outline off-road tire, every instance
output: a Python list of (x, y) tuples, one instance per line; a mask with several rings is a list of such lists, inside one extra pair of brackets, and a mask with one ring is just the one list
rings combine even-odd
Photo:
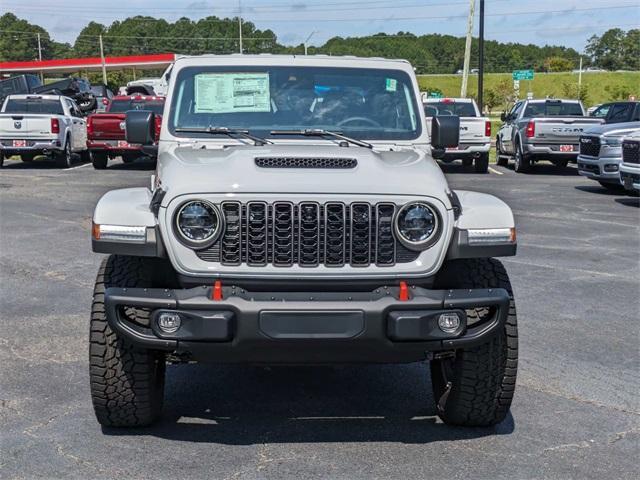
[(64, 150), (56, 155), (56, 161), (59, 167), (64, 168), (70, 168), (73, 164), (73, 155), (71, 147), (71, 138), (67, 136), (65, 143)]
[(145, 287), (151, 285), (150, 272), (145, 261), (141, 258), (112, 255), (103, 261), (97, 275), (92, 306), (90, 325), (90, 390), (95, 413), (98, 421), (101, 425), (109, 427), (134, 427), (150, 425), (160, 416), (163, 403), (165, 371), (165, 356), (160, 352), (138, 348), (119, 336), (108, 324), (105, 311), (104, 296), (107, 287)]
[(487, 173), (488, 171), (489, 159), (489, 154), (487, 153), (482, 153), (479, 157), (474, 160), (474, 167), (475, 173)]
[(501, 147), (501, 143), (498, 137), (496, 137), (496, 161), (497, 165), (505, 167), (507, 167), (509, 162), (508, 157), (503, 154)]
[(128, 164), (130, 164), (134, 162), (140, 155), (136, 154), (123, 154), (121, 156), (123, 163)]
[(518, 141), (515, 146), (514, 161), (514, 168), (515, 172), (520, 173), (526, 173), (530, 170), (531, 162), (529, 158), (527, 158), (522, 150), (521, 146)]
[(106, 153), (94, 152), (90, 152), (90, 156), (94, 169), (101, 170), (107, 168), (108, 160), (108, 156)]
[[(463, 426), (490, 426), (503, 421), (509, 410), (515, 390), (518, 355), (517, 322), (516, 309), (512, 290), (508, 276), (502, 264), (494, 259), (463, 259), (448, 262), (436, 279), (436, 288), (503, 288), (508, 291), (511, 297), (507, 321), (504, 330), (487, 342), (475, 347), (455, 350), (455, 358), (447, 358), (431, 361), (431, 373), (434, 397), (440, 418), (447, 424)], [(483, 309), (475, 309), (475, 315), (483, 315)], [(470, 319), (475, 316), (471, 311)]]
[(462, 165), (465, 167), (470, 167), (473, 163), (473, 159), (471, 158), (466, 158), (462, 159)]
[(27, 162), (25, 163), (31, 162), (35, 159), (35, 155), (33, 154), (21, 154), (20, 157), (22, 162)]

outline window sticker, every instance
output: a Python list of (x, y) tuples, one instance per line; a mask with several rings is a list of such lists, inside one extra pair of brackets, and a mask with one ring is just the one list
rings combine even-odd
[(214, 113), (269, 112), (271, 104), (268, 73), (203, 73), (195, 76), (195, 99), (194, 113)]
[(393, 92), (397, 91), (397, 80), (392, 78), (386, 78), (385, 81), (386, 91)]

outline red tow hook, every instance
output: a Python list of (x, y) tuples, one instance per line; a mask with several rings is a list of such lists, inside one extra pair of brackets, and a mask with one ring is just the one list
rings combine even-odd
[(214, 283), (212, 291), (212, 300), (216, 301), (220, 301), (223, 299), (222, 284), (221, 280), (216, 280)]
[(398, 300), (401, 301), (408, 301), (409, 299), (409, 290), (406, 282), (404, 281), (400, 281), (399, 288), (399, 293)]

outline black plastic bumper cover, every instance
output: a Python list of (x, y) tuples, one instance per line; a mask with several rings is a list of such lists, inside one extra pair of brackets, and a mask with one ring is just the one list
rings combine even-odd
[[(483, 343), (503, 329), (508, 313), (510, 298), (505, 289), (430, 290), (411, 287), (409, 300), (398, 301), (399, 287), (383, 287), (373, 292), (330, 292), (314, 293), (250, 292), (228, 287), (223, 288), (223, 300), (213, 301), (210, 286), (175, 290), (128, 288), (108, 288), (104, 294), (109, 325), (130, 342), (144, 348), (164, 350), (187, 355), (196, 360), (261, 363), (408, 362), (423, 360), (429, 352), (468, 347)], [(166, 334), (159, 329), (156, 321), (162, 311), (179, 312), (183, 324), (176, 333)], [(461, 327), (451, 335), (443, 332), (437, 327), (437, 319), (442, 312), (460, 312)], [(122, 306), (152, 309), (149, 328), (132, 322), (124, 316)], [(467, 326), (464, 309), (490, 306), (492, 314), (482, 323)]]

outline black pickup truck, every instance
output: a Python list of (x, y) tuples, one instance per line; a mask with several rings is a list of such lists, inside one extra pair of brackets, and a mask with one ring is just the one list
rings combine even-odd
[(623, 123), (636, 121), (640, 121), (640, 101), (621, 101), (619, 102), (612, 102), (603, 104), (599, 106), (592, 112), (590, 116), (604, 119), (606, 124)]

